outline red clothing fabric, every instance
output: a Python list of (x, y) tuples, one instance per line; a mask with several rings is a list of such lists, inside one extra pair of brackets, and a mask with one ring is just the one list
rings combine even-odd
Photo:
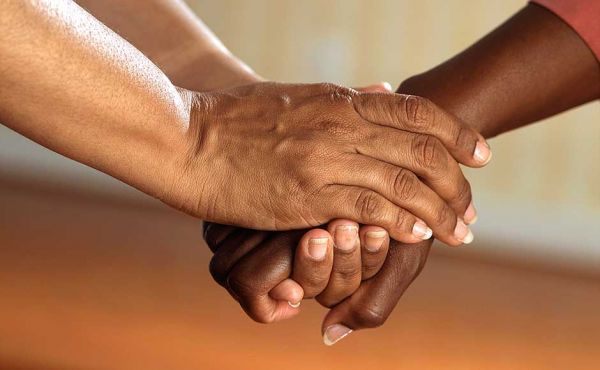
[(538, 4), (550, 10), (562, 19), (574, 29), (588, 45), (600, 61), (600, 0), (533, 0), (530, 2)]

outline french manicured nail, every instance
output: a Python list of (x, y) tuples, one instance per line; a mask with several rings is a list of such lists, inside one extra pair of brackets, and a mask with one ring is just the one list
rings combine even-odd
[(492, 157), (492, 153), (489, 146), (486, 142), (478, 141), (475, 148), (473, 155), (474, 159), (479, 163), (483, 165), (487, 164), (491, 159)]
[(469, 244), (473, 241), (474, 237), (470, 229), (469, 228), (463, 221), (459, 219), (456, 226), (454, 234), (455, 238), (461, 242), (465, 244)]
[(477, 212), (475, 208), (474, 207), (473, 202), (471, 202), (464, 214), (464, 219), (466, 223), (466, 224), (470, 225), (475, 224), (478, 218)]
[(330, 238), (324, 237), (322, 238), (313, 238), (309, 239), (308, 244), (308, 252), (309, 256), (315, 260), (323, 260), (327, 252), (328, 243)]
[(288, 302), (289, 306), (293, 307), (291, 308), (296, 308), (300, 307), (301, 303), (301, 301), (297, 302), (298, 303), (293, 303), (289, 301)]
[(353, 332), (351, 329), (343, 325), (339, 324), (335, 324), (326, 328), (323, 338), (324, 344), (328, 346), (332, 346), (333, 345)]
[(424, 222), (419, 220), (419, 221), (415, 222), (412, 232), (414, 236), (423, 240), (431, 239), (433, 232)]
[(370, 252), (376, 252), (380, 250), (384, 242), (387, 235), (387, 232), (383, 230), (379, 231), (370, 231), (365, 233), (365, 248)]
[(336, 227), (335, 232), (335, 238), (334, 242), (336, 247), (341, 250), (349, 251), (355, 248), (357, 244), (358, 230), (357, 226), (342, 225)]
[(390, 92), (392, 92), (392, 87), (390, 83), (388, 82), (383, 82), (382, 84), (385, 89)]

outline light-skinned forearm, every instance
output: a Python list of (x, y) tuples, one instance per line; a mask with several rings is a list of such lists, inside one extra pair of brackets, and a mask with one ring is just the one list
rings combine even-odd
[(71, 1), (8, 1), (4, 2), (0, 24), (0, 122), (41, 144), (64, 155), (98, 169), (156, 196), (157, 190), (169, 174), (167, 169), (174, 167), (169, 164), (189, 121), (189, 109), (178, 91), (165, 75), (139, 51), (99, 22)]
[(78, 0), (77, 2), (107, 26), (112, 29), (139, 49), (167, 75), (175, 85), (196, 91), (205, 91), (242, 85), (260, 80), (259, 76), (230, 52), (210, 30), (189, 8), (182, 0)]
[[(435, 152), (443, 153), (442, 144), (464, 164), (476, 167), (485, 165), (486, 159), (474, 155), (474, 147), (486, 146), (479, 135), (432, 105), (429, 114), (435, 114), (440, 124), (428, 130), (400, 117), (408, 117), (414, 99), (407, 103), (405, 96), (368, 94), (329, 84), (296, 85), (292, 84), (257, 83), (241, 87), (202, 93), (176, 88), (162, 71), (140, 52), (73, 2), (65, 0), (5, 1), (0, 27), (0, 122), (50, 149), (109, 174), (178, 209), (205, 220), (247, 227), (273, 230), (309, 227), (340, 217), (386, 226), (398, 240), (413, 240), (420, 237), (412, 232), (415, 219), (407, 216), (399, 226), (395, 214), (406, 214), (406, 210), (387, 200), (384, 194), (393, 193), (392, 188), (362, 181), (351, 169), (358, 163), (377, 161), (374, 177), (395, 177), (403, 165), (427, 177), (439, 176), (421, 163), (402, 158), (390, 167), (387, 157), (398, 141), (404, 140), (426, 146), (436, 145)], [(465, 233), (457, 234), (449, 221), (434, 226), (441, 239), (453, 244), (460, 243)], [(398, 139), (363, 148), (366, 154), (356, 156), (355, 150), (376, 132), (386, 138), (394, 135)], [(449, 216), (448, 220), (454, 220), (454, 210), (440, 198), (428, 199)], [(453, 194), (465, 186), (439, 186), (442, 196), (456, 200)], [(457, 179), (451, 185), (464, 182), (460, 168), (448, 167), (447, 175)], [(452, 204), (459, 210), (465, 210), (470, 199), (463, 197)], [(437, 143), (422, 139), (427, 132), (440, 137)], [(374, 207), (383, 211), (384, 218), (364, 211)], [(429, 208), (424, 207), (414, 212), (429, 219)], [(418, 145), (407, 155), (419, 155)], [(199, 70), (200, 76), (211, 72)]]

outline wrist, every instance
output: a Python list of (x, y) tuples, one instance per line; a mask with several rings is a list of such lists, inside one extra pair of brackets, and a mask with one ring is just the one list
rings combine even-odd
[(180, 86), (193, 91), (209, 91), (229, 88), (259, 82), (265, 80), (244, 63), (226, 50), (211, 48), (188, 53), (187, 59), (179, 64), (178, 68), (173, 68), (167, 73), (175, 85)]

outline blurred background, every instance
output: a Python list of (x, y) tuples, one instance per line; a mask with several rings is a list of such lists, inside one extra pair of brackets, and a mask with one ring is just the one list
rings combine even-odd
[[(483, 170), (467, 171), (480, 215), (473, 245), (453, 250), (436, 245), (426, 268), (383, 328), (358, 333), (331, 349), (321, 345), (319, 329), (325, 310), (310, 302), (304, 303), (303, 314), (289, 322), (267, 326), (252, 323), (230, 297), (213, 282), (206, 269), (211, 254), (201, 241), (200, 222), (170, 209), (109, 177), (52, 153), (0, 125), (0, 364), (2, 368), (119, 369), (217, 369), (396, 368), (496, 369), (597, 368), (600, 336), (600, 124), (600, 105), (595, 102), (529, 127), (491, 140), (495, 160)], [(330, 81), (355, 87), (385, 80), (397, 86), (403, 79), (432, 67), (464, 49), (525, 5), (519, 0), (487, 2), (468, 0), (437, 1), (379, 0), (191, 0), (187, 2), (232, 51), (262, 75), (273, 80), (305, 82)]]

